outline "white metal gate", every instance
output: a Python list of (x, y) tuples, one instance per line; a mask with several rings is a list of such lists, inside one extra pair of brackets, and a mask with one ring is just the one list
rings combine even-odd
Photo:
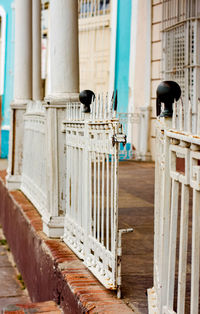
[(92, 112), (88, 114), (82, 114), (81, 103), (67, 104), (67, 118), (64, 124), (64, 130), (66, 133), (66, 187), (67, 185), (66, 197), (67, 201), (64, 234), (64, 242), (83, 260), (85, 264), (106, 288), (111, 289), (118, 289), (118, 296), (120, 296), (121, 276), (121, 233), (133, 230), (118, 230), (118, 143), (126, 140), (120, 129), (120, 124), (109, 107), (107, 102), (103, 103), (99, 100), (92, 104)]
[[(199, 298), (199, 289), (200, 279), (199, 275), (200, 259), (200, 131), (200, 120), (197, 118), (197, 125), (192, 125), (192, 113), (190, 103), (186, 111), (181, 102), (174, 104), (173, 118), (159, 118), (157, 122), (156, 131), (156, 139), (155, 206), (154, 222), (155, 220), (154, 255), (154, 288), (149, 291), (149, 313), (176, 314), (174, 313), (182, 314), (187, 313), (198, 314), (200, 309)], [(198, 131), (192, 133), (194, 129)]]

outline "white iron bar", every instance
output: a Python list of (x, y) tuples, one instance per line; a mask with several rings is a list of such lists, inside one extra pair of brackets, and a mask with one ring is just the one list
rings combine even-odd
[(75, 180), (74, 193), (74, 207), (75, 205), (74, 211), (75, 217), (75, 221), (78, 222), (78, 200), (77, 196), (79, 191), (78, 188), (79, 184), (79, 180), (78, 165), (78, 148), (75, 147), (74, 150), (74, 167), (75, 165), (74, 174), (75, 179), (74, 182)]
[(72, 164), (71, 162), (72, 168), (72, 184), (71, 182), (72, 188), (72, 202), (71, 200), (72, 204), (71, 208), (72, 210), (72, 216), (74, 220), (75, 221), (76, 221), (76, 217), (75, 200), (76, 194), (75, 189), (76, 179), (75, 174), (76, 168), (74, 160), (75, 150), (75, 148), (74, 147), (70, 148), (72, 149), (72, 155), (71, 153), (72, 160)]
[(79, 183), (79, 219), (78, 221), (80, 226), (83, 226), (83, 216), (82, 212), (83, 198), (83, 170), (84, 172), (82, 161), (83, 163), (83, 149), (81, 148), (79, 148), (79, 180), (80, 178)]
[(101, 196), (102, 200), (102, 204), (101, 221), (101, 242), (104, 246), (104, 196), (105, 190), (104, 186), (105, 174), (105, 157), (103, 153), (101, 157), (102, 161), (102, 198)]
[(189, 203), (189, 186), (182, 184), (181, 197), (181, 210), (180, 231), (180, 239), (179, 256), (179, 260), (178, 287), (178, 293), (177, 310), (177, 314), (181, 314), (184, 313), (185, 309), (185, 301), (186, 285), (187, 263), (187, 255), (188, 233), (188, 225)]
[(96, 199), (96, 183), (97, 179), (96, 174), (96, 154), (94, 151), (93, 155), (94, 167), (94, 181), (93, 179), (94, 183), (94, 218), (93, 216), (94, 222), (94, 226), (93, 237), (96, 238), (96, 234), (97, 218), (97, 206), (96, 202), (97, 204)]
[(107, 172), (106, 181), (107, 179), (106, 189), (107, 193), (106, 194), (106, 247), (109, 251), (109, 187), (110, 183), (109, 174), (109, 154), (107, 154), (106, 157), (106, 168)]
[(197, 134), (200, 135), (200, 99), (198, 99), (197, 109), (198, 107), (197, 114), (198, 112), (197, 121)]
[(92, 152), (89, 152), (89, 234), (92, 235)]
[(96, 0), (98, 1), (98, 8), (97, 15), (100, 15), (100, 0)]
[(90, 15), (90, 2), (91, 1), (87, 0), (87, 17), (91, 16)]
[(193, 190), (193, 207), (192, 228), (192, 258), (191, 279), (191, 304), (190, 313), (193, 314), (198, 314), (199, 300), (199, 267), (200, 265), (199, 260), (200, 256), (199, 252), (200, 244), (200, 210), (199, 212), (200, 204), (200, 192), (196, 190)]
[(97, 177), (98, 183), (97, 183), (98, 185), (97, 192), (98, 190), (97, 194), (97, 198), (98, 210), (97, 218), (98, 216), (97, 221), (97, 239), (99, 243), (100, 241), (100, 194), (101, 196), (100, 187), (100, 155), (99, 152), (97, 156), (98, 160), (97, 158), (98, 162), (98, 173)]
[(114, 211), (114, 197), (113, 192), (114, 186), (113, 182), (114, 178), (114, 171), (113, 167), (114, 169), (114, 164), (113, 160), (114, 158), (112, 154), (111, 157), (111, 219), (110, 217), (111, 221), (110, 225), (111, 231), (111, 247), (110, 249), (113, 254), (114, 252), (114, 237), (113, 233), (114, 225), (113, 227), (114, 221), (113, 213)]
[(183, 106), (182, 101), (180, 101), (179, 106), (179, 130), (182, 131), (183, 129)]
[(105, 120), (108, 119), (109, 119), (109, 115), (108, 102), (108, 93), (106, 93), (106, 97), (105, 106)]
[(66, 205), (67, 211), (69, 210), (70, 206), (70, 189), (69, 184), (70, 170), (69, 163), (70, 153), (69, 148), (67, 145), (66, 154)]
[(188, 118), (187, 116), (188, 120), (188, 132), (192, 132), (192, 107), (191, 102), (189, 99), (188, 108)]
[(118, 260), (118, 216), (118, 183), (117, 179), (118, 173), (118, 144), (116, 144), (114, 150), (114, 201), (114, 211), (113, 216), (114, 214), (113, 221), (114, 219), (113, 223), (114, 225), (112, 231), (114, 236), (113, 241), (113, 249), (115, 252), (115, 269), (117, 266), (120, 270), (120, 277), (117, 276), (117, 285), (119, 285), (117, 293), (119, 298), (120, 296), (121, 298), (121, 261), (120, 259)]
[(105, 16), (106, 10), (106, 0), (104, 0), (103, 3), (103, 13)]
[(100, 120), (103, 120), (103, 94), (101, 94), (99, 95), (100, 99), (100, 118), (99, 116)]
[(176, 249), (176, 245), (177, 227), (178, 207), (178, 201), (179, 183), (178, 181), (172, 180), (172, 195), (171, 210), (170, 231), (170, 235), (169, 233), (170, 238), (169, 245), (169, 256), (168, 273), (168, 277), (167, 298), (167, 306), (171, 309), (173, 309), (174, 293), (175, 272), (175, 267)]
[(72, 152), (72, 148), (73, 147), (69, 146), (69, 151), (70, 161), (69, 166), (70, 164), (69, 171), (69, 180), (70, 196), (70, 200), (69, 213), (70, 217), (72, 217), (72, 213), (73, 213), (72, 209), (73, 199), (72, 201), (73, 190), (72, 186), (73, 176), (72, 178), (73, 174), (73, 163)]
[(173, 107), (173, 115), (172, 122), (172, 126), (175, 130), (176, 126), (177, 112), (177, 102), (174, 102)]
[(159, 263), (160, 284), (162, 288), (161, 289), (161, 306), (165, 304), (166, 304), (167, 288), (167, 272), (168, 266), (169, 246), (169, 240), (168, 236), (169, 230), (170, 208), (170, 201), (171, 185), (171, 181), (169, 169), (169, 138), (165, 136), (164, 141), (164, 150), (163, 152), (165, 157), (164, 162), (164, 171), (162, 179), (163, 179), (162, 185), (161, 202), (161, 211), (160, 230), (161, 240), (160, 238), (161, 245), (161, 249)]

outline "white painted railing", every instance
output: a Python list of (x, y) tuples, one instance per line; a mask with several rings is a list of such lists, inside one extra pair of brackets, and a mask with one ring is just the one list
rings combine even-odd
[(180, 99), (178, 102), (174, 103), (173, 110), (173, 116), (172, 127), (180, 131), (184, 131), (188, 133), (196, 134), (200, 134), (200, 101), (199, 99), (196, 106), (195, 109), (190, 100), (188, 101), (187, 105), (184, 105)]
[[(188, 313), (195, 314), (199, 313), (199, 284), (200, 248), (200, 140), (198, 123), (199, 119), (193, 120), (190, 104), (186, 113), (181, 105), (177, 106), (175, 103), (174, 107), (173, 118), (160, 118), (157, 122), (156, 151), (156, 168), (155, 191), (155, 230), (154, 253), (154, 288), (149, 291), (149, 313), (176, 313), (181, 314)], [(196, 129), (196, 134), (191, 131)]]
[(24, 116), (24, 140), (23, 163), (22, 178), (21, 189), (24, 193), (37, 208), (41, 215), (47, 210), (47, 187), (46, 178), (47, 180), (46, 165), (46, 120), (45, 109), (41, 102), (32, 102), (30, 101), (27, 106), (26, 112)]
[(91, 104), (91, 113), (82, 113), (82, 106), (78, 103), (71, 103), (67, 105), (66, 116), (63, 126), (66, 133), (66, 213), (64, 229), (64, 241), (83, 261), (93, 274), (109, 289), (118, 289), (118, 296), (120, 296), (121, 278), (121, 233), (133, 230), (118, 230), (118, 143), (125, 140), (120, 128), (120, 124), (107, 100), (104, 102), (104, 106), (101, 106), (102, 102), (99, 98)]
[(127, 143), (125, 147), (120, 145), (120, 150), (119, 152), (120, 156), (120, 160), (127, 159), (131, 159), (147, 161), (151, 160), (150, 152), (148, 150), (148, 141), (149, 125), (150, 107), (141, 107), (134, 113), (118, 113), (119, 120), (123, 127), (123, 131), (126, 135), (127, 139)]

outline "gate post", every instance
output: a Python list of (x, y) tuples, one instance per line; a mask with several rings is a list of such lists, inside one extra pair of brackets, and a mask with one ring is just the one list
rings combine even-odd
[[(162, 313), (163, 306), (166, 305), (167, 299), (167, 287), (168, 265), (169, 239), (170, 211), (171, 189), (169, 150), (170, 140), (166, 133), (166, 131), (172, 128), (173, 105), (174, 101), (179, 99), (181, 92), (179, 85), (172, 81), (167, 81), (160, 84), (157, 89), (157, 110), (156, 139), (155, 177), (155, 194), (154, 217), (154, 287), (148, 290), (149, 314), (156, 313)], [(164, 107), (160, 105), (164, 103)]]

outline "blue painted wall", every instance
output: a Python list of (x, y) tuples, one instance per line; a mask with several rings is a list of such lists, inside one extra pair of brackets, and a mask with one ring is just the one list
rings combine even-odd
[(128, 100), (129, 90), (128, 86), (129, 82), (129, 63), (130, 47), (131, 25), (131, 6), (132, 0), (118, 0), (117, 26), (116, 43), (116, 50), (115, 73), (115, 91), (117, 88), (118, 94), (118, 112), (128, 112)]
[(0, 0), (0, 6), (2, 6), (6, 12), (6, 36), (5, 59), (5, 63), (4, 86), (4, 94), (2, 97), (2, 119), (3, 119), (0, 132), (1, 139), (0, 156), (2, 158), (7, 158), (8, 154), (8, 140), (9, 136), (10, 114), (10, 104), (13, 99), (13, 85), (14, 63), (14, 37), (13, 30), (14, 32), (13, 22), (14, 24), (13, 17), (13, 9), (10, 7), (14, 0)]

